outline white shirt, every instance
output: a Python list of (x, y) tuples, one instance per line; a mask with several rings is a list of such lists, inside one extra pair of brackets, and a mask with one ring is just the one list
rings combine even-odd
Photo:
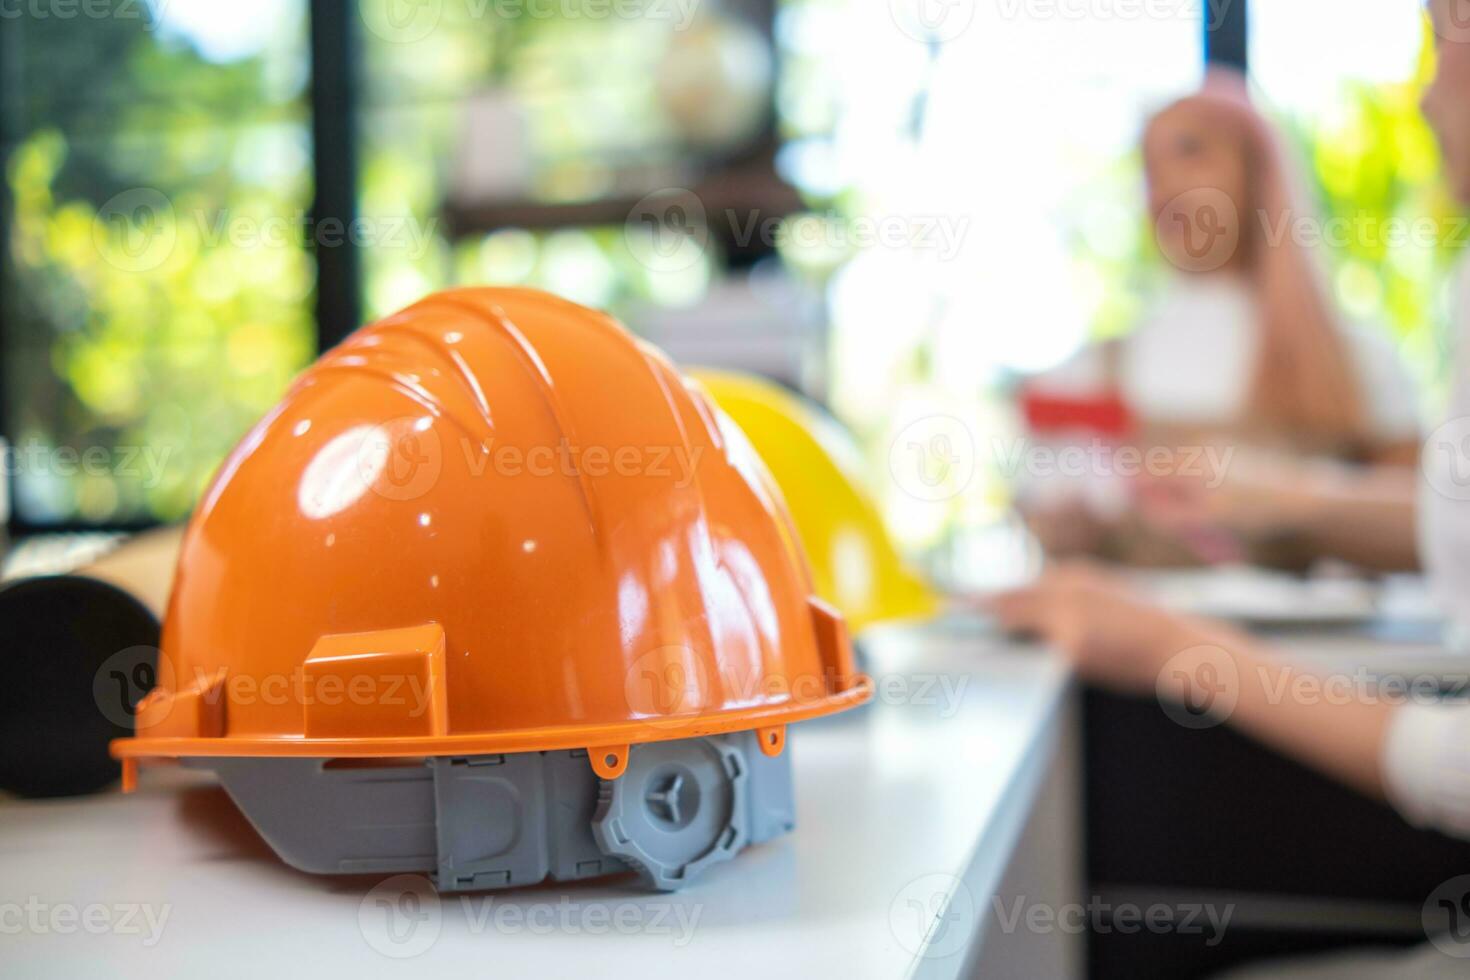
[[(1470, 267), (1463, 270), (1457, 313), (1460, 323), (1449, 422), (1434, 433), (1424, 447), (1419, 512), (1420, 556), (1439, 604), (1461, 637), (1470, 637), (1470, 317)], [(1407, 704), (1396, 712), (1384, 742), (1381, 761), (1386, 793), (1397, 809), (1411, 823), (1470, 838), (1470, 704), (1460, 702), (1444, 705)]]
[[(1246, 416), (1254, 378), (1259, 337), (1257, 308), (1249, 292), (1237, 282), (1218, 276), (1181, 276), (1175, 278), (1121, 346), (1117, 371), (1123, 396), (1140, 417), (1151, 422), (1205, 428), (1228, 428)], [(1417, 390), (1390, 341), (1378, 330), (1350, 326), (1344, 332), (1369, 413), (1370, 430), (1385, 442), (1419, 439), (1421, 431)], [(1102, 349), (1091, 347), (1040, 380), (1041, 388), (1071, 392), (1095, 390), (1107, 383), (1107, 367)]]
[(1409, 704), (1396, 710), (1382, 748), (1381, 765), (1387, 797), (1404, 818), (1414, 826), (1435, 828), (1445, 833), (1470, 839), (1470, 704), (1461, 702), (1443, 705)]
[(1457, 339), (1447, 421), (1431, 433), (1422, 451), (1419, 502), (1418, 545), (1422, 563), (1428, 575), (1435, 598), (1462, 638), (1470, 635), (1470, 441), (1470, 339), (1470, 262), (1461, 271), (1455, 314), (1462, 320)]

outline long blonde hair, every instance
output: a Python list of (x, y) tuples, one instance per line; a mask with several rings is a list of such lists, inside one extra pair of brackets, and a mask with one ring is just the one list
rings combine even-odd
[(1244, 167), (1246, 200), (1234, 202), (1241, 223), (1237, 269), (1244, 271), (1260, 312), (1258, 356), (1245, 424), (1305, 448), (1349, 454), (1364, 450), (1368, 433), (1363, 393), (1343, 331), (1314, 257), (1291, 230), (1312, 217), (1275, 131), (1250, 101), (1245, 79), (1237, 72), (1214, 68), (1197, 94), (1181, 99), (1154, 116), (1147, 127), (1150, 132), (1165, 114), (1192, 113), (1204, 124), (1234, 135)]

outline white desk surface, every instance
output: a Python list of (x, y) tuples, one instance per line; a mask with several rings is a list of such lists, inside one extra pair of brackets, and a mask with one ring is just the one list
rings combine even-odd
[[(868, 637), (879, 702), (843, 718), (794, 726), (790, 743), (796, 775), (798, 827), (793, 835), (749, 850), (675, 896), (641, 894), (627, 879), (456, 897), (385, 895), (398, 903), (385, 908), (368, 894), (380, 878), (325, 878), (296, 873), (276, 860), (206, 774), (145, 769), (139, 793), (73, 800), (0, 803), (0, 973), (24, 977), (135, 976), (367, 977), (395, 973), (436, 977), (670, 977), (955, 976), (979, 937), (988, 901), (1025, 820), (1069, 681), (1061, 664), (1036, 650), (1006, 646), (983, 633), (887, 631)], [(945, 914), (946, 927), (924, 933), (951, 899), (969, 914)]]
[[(59, 801), (0, 801), (0, 975), (68, 978), (101, 970), (110, 976), (264, 976), (365, 977), (427, 970), (435, 977), (666, 977), (956, 977), (982, 935), (990, 901), (1034, 803), (1070, 685), (1063, 665), (1039, 651), (952, 623), (926, 632), (894, 627), (865, 638), (879, 694), (875, 704), (846, 716), (793, 727), (790, 744), (797, 779), (798, 829), (792, 835), (749, 850), (675, 896), (641, 893), (626, 879), (459, 896), (404, 895), (397, 886), (373, 893), (381, 878), (317, 877), (294, 872), (276, 859), (205, 773), (146, 770), (139, 793)], [(1273, 637), (1271, 643), (1306, 662), (1370, 664), (1390, 671), (1463, 667), (1469, 660), (1433, 641), (1307, 630)]]

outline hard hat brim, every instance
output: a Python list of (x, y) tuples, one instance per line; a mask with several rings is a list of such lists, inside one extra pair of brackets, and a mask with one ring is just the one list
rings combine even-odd
[(789, 724), (833, 714), (864, 704), (873, 696), (874, 684), (866, 675), (856, 675), (847, 687), (819, 699), (712, 714), (662, 717), (600, 725), (572, 725), (499, 732), (369, 738), (252, 737), (248, 736), (194, 737), (163, 736), (122, 738), (111, 742), (110, 753), (118, 760), (169, 759), (193, 757), (309, 757), (384, 758), (495, 754), (587, 748), (594, 749), (709, 736), (750, 730), (775, 731)]

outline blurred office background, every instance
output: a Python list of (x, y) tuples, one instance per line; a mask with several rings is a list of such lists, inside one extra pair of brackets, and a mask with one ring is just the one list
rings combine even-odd
[[(0, 430), (15, 450), (105, 450), (108, 466), (9, 466), (11, 530), (140, 526), (185, 516), (223, 454), (312, 358), (356, 325), (450, 284), (529, 283), (611, 311), (679, 357), (758, 369), (823, 401), (855, 432), (881, 477), (895, 434), (916, 418), (952, 414), (979, 432), (1009, 432), (1007, 388), (1019, 374), (1056, 366), (1091, 338), (1126, 332), (1160, 273), (1144, 211), (1137, 139), (1146, 114), (1198, 85), (1208, 54), (1249, 63), (1264, 105), (1289, 131), (1319, 205), (1327, 215), (1370, 225), (1426, 212), (1448, 216), (1431, 139), (1415, 109), (1431, 48), (1408, 0), (1274, 0), (1117, 6), (1115, 17), (1065, 17), (1068, 4), (959, 3), (937, 22), (907, 0), (641, 0), (642, 16), (625, 16), (632, 1), (354, 0), (141, 0), (100, 5), (110, 16), (0, 18), (0, 151), (4, 158)], [(1393, 335), (1432, 401), (1441, 387), (1433, 371), (1456, 235), (1445, 233), (1395, 244), (1365, 233), (1330, 251), (1332, 287), (1351, 316)], [(894, 529), (918, 551), (999, 519), (1009, 502), (999, 466), (983, 445), (962, 494), (924, 502), (877, 478)], [(662, 248), (645, 220), (649, 196), (697, 205), (665, 209), (692, 233), (683, 247)], [(356, 236), (330, 224), (359, 218)]]

